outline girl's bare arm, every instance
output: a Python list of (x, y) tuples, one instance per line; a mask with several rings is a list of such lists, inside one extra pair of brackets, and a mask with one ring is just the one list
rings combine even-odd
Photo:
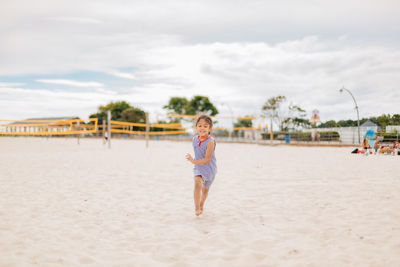
[(196, 165), (201, 165), (209, 163), (211, 160), (215, 145), (214, 140), (211, 140), (207, 145), (206, 154), (204, 158), (203, 159), (195, 160), (194, 160), (190, 154), (187, 154), (186, 156), (187, 160)]

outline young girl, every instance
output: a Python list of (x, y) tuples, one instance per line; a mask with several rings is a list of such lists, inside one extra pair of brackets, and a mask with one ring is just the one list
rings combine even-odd
[(215, 141), (210, 135), (212, 128), (212, 121), (210, 117), (206, 115), (200, 115), (196, 121), (195, 127), (198, 135), (193, 138), (193, 145), (195, 157), (194, 159), (190, 154), (185, 155), (187, 160), (194, 164), (194, 195), (195, 213), (197, 217), (202, 214), (205, 201), (208, 195), (209, 188), (214, 180), (217, 170), (215, 154)]

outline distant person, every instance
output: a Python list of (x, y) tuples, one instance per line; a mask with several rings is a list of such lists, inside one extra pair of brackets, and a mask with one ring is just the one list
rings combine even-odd
[(320, 134), (317, 130), (316, 135), (317, 141), (320, 142)]
[(389, 146), (391, 145), (384, 145), (380, 147), (379, 152), (381, 154), (392, 154), (393, 150), (394, 149)]
[(379, 148), (380, 148), (378, 136), (376, 136), (376, 137), (373, 144), (374, 154), (377, 154)]
[(361, 145), (362, 151), (362, 153), (366, 154), (367, 153), (369, 148), (370, 148), (370, 146), (367, 138), (364, 138), (364, 139)]
[(109, 131), (105, 131), (104, 133), (104, 137), (103, 144), (105, 144), (109, 141), (108, 132)]
[(394, 157), (396, 155), (400, 155), (399, 150), (400, 146), (398, 142), (396, 141), (394, 141), (393, 146), (393, 153)]
[(198, 216), (203, 213), (204, 205), (211, 185), (214, 181), (217, 169), (215, 154), (215, 148), (216, 144), (214, 138), (210, 135), (213, 124), (211, 118), (206, 115), (202, 115), (197, 118), (195, 126), (197, 134), (194, 136), (192, 146), (193, 144), (195, 159), (189, 154), (185, 155), (187, 160), (194, 164), (194, 193), (195, 215)]
[(393, 155), (393, 156), (397, 154), (397, 150), (398, 146), (397, 140), (396, 142), (395, 140), (391, 146), (389, 145), (387, 145), (385, 151), (384, 149), (383, 153)]

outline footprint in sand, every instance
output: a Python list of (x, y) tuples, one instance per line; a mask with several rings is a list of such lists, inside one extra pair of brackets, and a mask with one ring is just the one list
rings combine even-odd
[(291, 255), (295, 255), (299, 253), (300, 252), (296, 249), (293, 249), (289, 251), (288, 254)]
[(79, 263), (82, 264), (90, 264), (94, 262), (93, 259), (92, 259), (88, 257), (83, 257), (79, 259)]

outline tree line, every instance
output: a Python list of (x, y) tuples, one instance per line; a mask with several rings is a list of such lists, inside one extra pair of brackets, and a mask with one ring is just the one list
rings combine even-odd
[[(394, 114), (392, 115), (388, 114), (384, 114), (377, 117), (373, 117), (365, 118), (360, 119), (360, 125), (369, 120), (373, 122), (379, 126), (383, 130), (385, 130), (386, 126), (391, 125), (400, 125), (400, 114)], [(318, 127), (321, 128), (345, 127), (356, 127), (357, 125), (357, 120), (342, 120), (338, 121), (332, 120), (330, 120), (320, 124)]]
[[(111, 120), (136, 123), (146, 123), (146, 112), (138, 107), (135, 107), (125, 101), (117, 101), (115, 102), (111, 102), (106, 105), (99, 106), (96, 113), (90, 114), (89, 118), (97, 118), (100, 125), (107, 119), (107, 112), (111, 111)], [(199, 113), (206, 113), (212, 116), (219, 114), (218, 110), (208, 97), (204, 96), (195, 96), (189, 100), (183, 97), (171, 97), (168, 103), (163, 107), (167, 112), (168, 114), (185, 115), (195, 115)], [(171, 118), (168, 122), (163, 120), (157, 121), (160, 123), (167, 123), (180, 122), (182, 118)]]
[[(312, 127), (325, 128), (342, 127), (357, 126), (357, 120), (342, 120), (338, 121), (330, 120), (319, 124), (318, 126), (310, 124), (309, 120), (306, 118), (307, 114), (305, 110), (298, 105), (288, 101), (285, 96), (280, 95), (267, 99), (261, 109), (262, 114), (276, 124), (280, 131), (294, 131)], [(205, 113), (211, 116), (219, 114), (218, 110), (208, 97), (197, 95), (189, 99), (182, 97), (171, 97), (168, 102), (163, 108), (168, 114), (183, 115), (195, 115), (199, 113)], [(101, 125), (107, 118), (107, 111), (111, 111), (111, 120), (138, 123), (145, 123), (146, 117), (144, 111), (138, 107), (133, 106), (125, 101), (117, 101), (99, 106), (97, 112), (90, 115), (89, 118), (97, 118)], [(377, 117), (364, 118), (360, 120), (360, 125), (366, 121), (370, 120), (378, 125), (384, 130), (387, 125), (400, 125), (400, 114), (384, 114)], [(252, 120), (238, 119), (233, 126), (236, 127), (252, 127)], [(181, 122), (183, 118), (176, 118), (172, 117), (167, 121), (160, 120), (159, 123), (168, 123)]]

